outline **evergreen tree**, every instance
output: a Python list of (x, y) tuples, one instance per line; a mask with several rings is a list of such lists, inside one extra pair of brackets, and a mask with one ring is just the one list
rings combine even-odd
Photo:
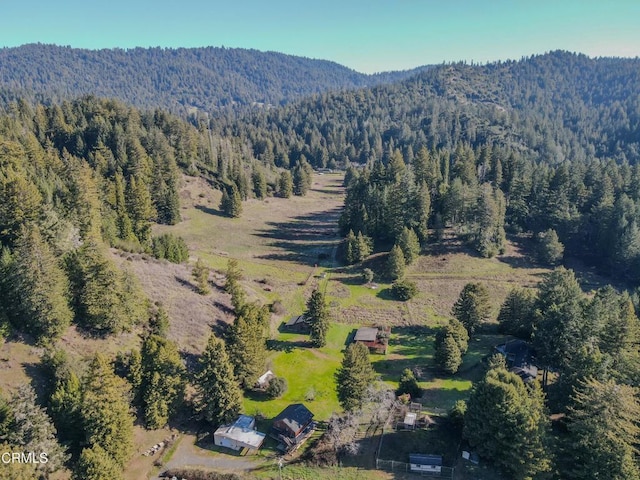
[(80, 446), (84, 441), (84, 434), (83, 421), (81, 409), (82, 405), (82, 392), (80, 380), (74, 372), (70, 372), (66, 379), (61, 379), (49, 400), (49, 411), (58, 433), (59, 440), (64, 444), (68, 445), (69, 449), (72, 454), (77, 454)]
[(305, 316), (308, 320), (311, 329), (310, 338), (312, 344), (316, 347), (322, 347), (326, 345), (326, 336), (329, 326), (329, 312), (328, 312), (324, 295), (316, 287), (307, 302), (307, 309)]
[(600, 382), (594, 379), (588, 379), (578, 385), (574, 393), (568, 415), (568, 429), (570, 434), (566, 439), (564, 452), (568, 461), (560, 462), (563, 478), (572, 479), (597, 478), (606, 478), (614, 480), (630, 480), (640, 478), (640, 469), (637, 459), (637, 447), (640, 436), (640, 404), (637, 398), (637, 393), (631, 386), (619, 385), (612, 381)]
[(141, 176), (131, 176), (129, 180), (126, 196), (127, 211), (132, 224), (133, 232), (140, 244), (146, 247), (150, 247), (151, 243), (151, 223), (156, 218), (157, 214), (153, 206), (149, 189), (145, 182)]
[(109, 455), (118, 466), (122, 469), (132, 452), (133, 442), (133, 417), (130, 412), (129, 399), (129, 388), (124, 380), (115, 375), (111, 365), (104, 356), (98, 353), (91, 362), (85, 378), (83, 387), (82, 412), (87, 441), (90, 447), (99, 446)]
[(518, 337), (527, 340), (531, 339), (534, 330), (536, 294), (532, 289), (525, 289), (516, 287), (510, 291), (502, 305), (497, 319), (498, 321), (500, 330), (504, 333)]
[(223, 213), (229, 217), (234, 218), (240, 217), (242, 210), (242, 199), (239, 192), (238, 188), (235, 183), (232, 183), (229, 188), (224, 189), (220, 205), (220, 209)]
[(33, 227), (22, 229), (16, 244), (15, 253), (8, 269), (9, 276), (3, 282), (7, 290), (6, 312), (15, 327), (32, 334), (41, 343), (51, 342), (63, 334), (71, 322), (72, 314), (68, 304), (69, 282), (53, 253), (42, 237), (38, 229)]
[(228, 259), (225, 286), (225, 291), (231, 295), (232, 299), (232, 303), (236, 312), (239, 312), (244, 305), (246, 295), (240, 281), (242, 278), (242, 272), (236, 259)]
[(467, 409), (464, 419), (464, 435), (479, 455), (491, 461), (505, 473), (509, 479), (525, 480), (550, 470), (550, 457), (546, 447), (546, 440), (549, 424), (544, 407), (544, 397), (539, 386), (535, 383), (528, 389), (518, 376), (501, 368), (489, 370), (483, 379), (475, 386), (467, 403)]
[(336, 374), (338, 398), (343, 408), (348, 411), (352, 411), (361, 408), (367, 389), (374, 381), (376, 376), (370, 361), (367, 347), (361, 343), (357, 342), (349, 345), (345, 351), (343, 360), (341, 366)]
[(113, 458), (109, 453), (98, 444), (96, 444), (91, 447), (83, 450), (73, 472), (72, 480), (123, 480), (122, 467)]
[(141, 351), (141, 357), (142, 375), (140, 389), (143, 416), (147, 428), (155, 429), (164, 427), (183, 400), (185, 384), (184, 377), (185, 369), (175, 343), (165, 338), (155, 335), (150, 335), (144, 339)]
[(133, 242), (137, 240), (134, 234), (133, 225), (127, 209), (125, 198), (124, 178), (120, 172), (115, 175), (114, 186), (115, 189), (114, 194), (115, 197), (114, 208), (117, 217), (116, 224), (118, 233), (117, 236), (124, 241)]
[(417, 399), (422, 395), (422, 391), (413, 372), (409, 369), (405, 369), (402, 374), (400, 378), (399, 387), (397, 391), (397, 395), (409, 394), (412, 399)]
[(207, 421), (216, 425), (223, 424), (235, 419), (241, 408), (241, 391), (235, 379), (233, 369), (223, 343), (212, 334), (209, 338), (206, 348), (199, 361), (200, 369), (196, 375), (194, 385), (196, 389), (196, 396), (194, 400), (197, 409)]
[(38, 464), (36, 469), (40, 476), (47, 477), (51, 473), (56, 471), (63, 467), (68, 457), (64, 449), (58, 442), (56, 436), (56, 430), (45, 410), (37, 404), (36, 393), (30, 385), (21, 385), (8, 402), (9, 422), (9, 429), (4, 439), (11, 445), (18, 447), (24, 452), (37, 452), (36, 456), (41, 452), (48, 453), (48, 462)]
[(398, 245), (394, 245), (389, 254), (386, 265), (386, 276), (392, 280), (396, 280), (400, 279), (404, 277), (405, 267), (405, 260), (404, 255), (401, 249)]
[(538, 299), (536, 303), (536, 328), (534, 334), (534, 346), (536, 350), (538, 360), (545, 371), (544, 380), (546, 384), (546, 372), (549, 368), (553, 368), (560, 372), (570, 368), (573, 359), (587, 342), (593, 331), (584, 321), (583, 294), (573, 272), (560, 267), (545, 276), (543, 280), (538, 287)]
[(462, 323), (471, 336), (481, 323), (485, 322), (489, 319), (491, 310), (488, 291), (485, 285), (480, 283), (468, 283), (462, 290), (458, 299), (453, 307), (452, 315)]
[(357, 256), (357, 240), (353, 230), (349, 230), (349, 232), (345, 240), (345, 259), (347, 264), (350, 265), (357, 263), (358, 254)]
[(455, 374), (462, 363), (462, 355), (457, 343), (453, 336), (450, 334), (445, 332), (439, 333), (436, 338), (434, 359), (437, 367), (449, 374)]
[(293, 180), (290, 172), (286, 170), (280, 173), (277, 185), (277, 192), (279, 197), (286, 198), (290, 198), (293, 193)]
[(210, 293), (209, 280), (209, 269), (199, 257), (192, 270), (192, 276), (196, 283), (197, 290), (200, 295), (206, 295)]
[(166, 259), (173, 263), (182, 263), (188, 260), (189, 256), (189, 252), (186, 243), (182, 237), (174, 235), (170, 233), (166, 233), (152, 238), (152, 251), (154, 256), (159, 259)]
[(0, 168), (0, 241), (10, 245), (15, 241), (23, 226), (36, 222), (39, 217), (42, 206), (42, 196), (38, 188), (21, 173), (9, 168)]
[(536, 236), (537, 244), (536, 255), (540, 262), (547, 265), (557, 265), (562, 259), (564, 251), (564, 245), (560, 242), (556, 230), (551, 229), (540, 233)]
[(418, 257), (420, 253), (420, 245), (417, 234), (411, 229), (404, 227), (401, 234), (397, 240), (397, 244), (402, 251), (407, 265), (411, 264)]
[(132, 325), (142, 323), (146, 318), (146, 302), (136, 280), (130, 273), (119, 271), (113, 262), (108, 258), (103, 246), (94, 240), (89, 240), (76, 252), (68, 258), (67, 264), (70, 275), (75, 302), (77, 320), (82, 326), (99, 334), (116, 333), (130, 329)]
[(252, 175), (253, 190), (254, 194), (257, 199), (264, 199), (267, 194), (267, 184), (264, 172), (260, 167), (254, 167)]
[(295, 195), (302, 196), (306, 195), (309, 187), (310, 180), (307, 172), (303, 166), (299, 163), (294, 167), (292, 176), (293, 188), (293, 192)]
[(270, 317), (270, 313), (267, 307), (254, 304), (245, 304), (237, 313), (234, 323), (230, 329), (227, 345), (227, 349), (234, 371), (236, 379), (244, 389), (252, 387), (259, 376), (264, 370), (266, 359), (266, 334)]

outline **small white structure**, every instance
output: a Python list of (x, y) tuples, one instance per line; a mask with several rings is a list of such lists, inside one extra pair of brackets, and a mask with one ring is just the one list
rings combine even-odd
[(218, 428), (214, 433), (214, 441), (215, 445), (228, 448), (237, 451), (241, 451), (242, 456), (251, 453), (255, 453), (261, 446), (266, 438), (265, 434), (255, 430), (255, 418), (247, 415), (240, 415), (236, 421), (230, 425), (224, 425)]
[(442, 457), (441, 455), (409, 454), (410, 471), (415, 472), (441, 473), (442, 469)]
[(260, 376), (256, 382), (256, 388), (265, 389), (268, 385), (270, 380), (275, 377), (275, 374), (270, 370), (269, 370)]
[(403, 421), (404, 428), (409, 429), (415, 429), (416, 426), (417, 414), (413, 412), (407, 412)]

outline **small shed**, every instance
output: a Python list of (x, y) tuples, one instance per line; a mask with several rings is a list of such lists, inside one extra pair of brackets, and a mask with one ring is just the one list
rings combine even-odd
[(235, 451), (240, 451), (244, 455), (257, 452), (262, 445), (267, 435), (255, 430), (255, 418), (247, 415), (240, 415), (233, 424), (220, 426), (214, 433), (214, 441), (215, 445), (231, 449)]
[(406, 429), (410, 429), (412, 430), (416, 428), (417, 414), (413, 412), (407, 412), (404, 418), (403, 423), (403, 427)]
[(291, 332), (306, 333), (310, 333), (310, 325), (306, 316), (304, 315), (299, 315), (290, 318), (284, 326), (284, 329)]
[(271, 379), (272, 379), (276, 376), (275, 375), (271, 370), (267, 370), (264, 374), (260, 376), (256, 382), (255, 387), (261, 389), (265, 389), (268, 385)]
[(409, 457), (410, 469), (412, 472), (441, 473), (442, 469), (442, 455), (437, 455), (415, 454), (410, 454)]

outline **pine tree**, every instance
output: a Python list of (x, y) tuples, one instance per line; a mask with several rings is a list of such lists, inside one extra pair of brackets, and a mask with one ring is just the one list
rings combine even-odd
[(197, 290), (200, 295), (206, 295), (210, 292), (209, 283), (209, 269), (199, 257), (192, 270), (192, 276), (196, 283)]
[(10, 245), (14, 242), (19, 234), (22, 227), (36, 221), (40, 214), (42, 206), (42, 196), (38, 188), (21, 173), (17, 172), (10, 168), (8, 169), (3, 168), (0, 172), (0, 241)]
[(455, 374), (462, 363), (462, 355), (457, 343), (452, 335), (445, 332), (436, 336), (435, 350), (435, 354), (434, 356), (436, 365), (445, 372), (449, 374)]
[(185, 369), (175, 343), (165, 338), (155, 335), (149, 335), (143, 342), (141, 353), (142, 376), (140, 390), (143, 416), (147, 428), (155, 429), (164, 427), (183, 400), (185, 384), (184, 377)]
[(556, 230), (550, 229), (549, 230), (539, 233), (536, 237), (537, 242), (536, 255), (542, 264), (554, 266), (558, 264), (562, 259), (564, 251), (564, 245), (560, 242)]
[(489, 300), (489, 294), (485, 285), (480, 283), (468, 283), (462, 290), (458, 299), (453, 307), (453, 316), (459, 320), (465, 327), (471, 336), (478, 327), (489, 319), (491, 311)]
[(238, 188), (235, 183), (232, 183), (229, 188), (224, 189), (220, 205), (220, 209), (223, 213), (229, 217), (234, 218), (240, 217), (242, 210), (242, 199), (239, 192)]
[(123, 480), (123, 476), (122, 467), (115, 461), (111, 455), (98, 444), (96, 444), (91, 447), (83, 450), (73, 472), (72, 480)]
[(305, 316), (308, 320), (311, 329), (310, 338), (312, 344), (316, 347), (322, 347), (326, 345), (326, 336), (329, 326), (329, 312), (328, 312), (324, 295), (316, 287), (307, 302), (307, 309)]
[(417, 399), (422, 395), (422, 391), (413, 372), (409, 369), (404, 369), (399, 382), (399, 387), (397, 391), (397, 395), (409, 394), (412, 399)]
[(91, 362), (84, 381), (82, 405), (82, 412), (86, 434), (86, 439), (91, 447), (98, 445), (107, 453), (120, 468), (124, 466), (132, 451), (133, 443), (133, 416), (131, 415), (128, 397), (129, 393), (129, 388), (124, 380), (115, 375), (111, 365), (104, 356), (98, 353)]
[(196, 375), (194, 385), (196, 389), (196, 396), (194, 400), (197, 409), (207, 421), (216, 425), (227, 423), (235, 418), (241, 409), (241, 391), (235, 379), (231, 364), (223, 343), (212, 334), (209, 338), (207, 346), (199, 361), (200, 370)]
[(148, 186), (141, 176), (131, 176), (129, 180), (126, 197), (127, 210), (131, 221), (134, 234), (142, 246), (150, 247), (151, 241), (151, 223), (156, 218), (157, 214), (153, 206)]
[(69, 282), (50, 248), (43, 239), (38, 229), (32, 226), (23, 228), (17, 240), (15, 252), (8, 271), (10, 277), (4, 280), (9, 299), (7, 312), (14, 326), (35, 336), (39, 343), (51, 342), (63, 334), (69, 325), (73, 315), (68, 304)]
[(115, 181), (114, 185), (115, 191), (115, 202), (114, 207), (117, 217), (116, 224), (118, 232), (118, 237), (124, 241), (133, 242), (137, 240), (134, 234), (133, 225), (127, 209), (125, 198), (124, 178), (120, 172), (115, 175)]
[(96, 240), (90, 239), (76, 252), (68, 258), (67, 265), (72, 285), (72, 290), (74, 294), (77, 320), (82, 326), (99, 334), (116, 333), (130, 329), (133, 324), (141, 323), (146, 315), (146, 302), (136, 279), (127, 271), (120, 271), (108, 257), (103, 247)]
[(343, 408), (348, 411), (352, 411), (361, 408), (365, 394), (370, 385), (374, 382), (376, 376), (370, 361), (367, 347), (361, 343), (357, 342), (349, 345), (345, 351), (343, 360), (341, 366), (336, 374), (336, 378), (338, 398)]
[(357, 256), (357, 240), (353, 230), (349, 230), (349, 232), (345, 240), (345, 259), (347, 264), (350, 265), (357, 263), (358, 254)]
[(306, 195), (309, 187), (309, 180), (308, 173), (299, 162), (293, 170), (293, 175), (292, 179), (293, 183), (293, 192), (295, 195), (302, 196)]
[(535, 383), (528, 389), (518, 376), (501, 368), (488, 370), (484, 378), (475, 386), (467, 403), (467, 409), (464, 419), (464, 435), (480, 456), (486, 458), (503, 471), (508, 478), (516, 480), (525, 480), (550, 470), (550, 455), (546, 448), (546, 441), (549, 424), (544, 407), (544, 397), (539, 386)]
[(255, 196), (259, 199), (264, 199), (267, 194), (267, 184), (264, 172), (261, 167), (254, 167), (252, 175), (253, 191)]
[(286, 171), (281, 172), (280, 176), (278, 180), (277, 189), (278, 196), (285, 198), (290, 198), (293, 193), (293, 180), (291, 174), (288, 170), (284, 170)]
[(531, 338), (534, 330), (535, 316), (535, 307), (536, 297), (535, 292), (531, 289), (515, 288), (510, 291), (502, 305), (497, 318), (501, 332), (508, 334), (527, 340)]
[(268, 307), (251, 304), (245, 304), (237, 313), (236, 319), (231, 327), (227, 343), (227, 350), (235, 373), (235, 377), (243, 388), (250, 388), (264, 370), (266, 359), (266, 335), (270, 314)]
[(404, 227), (401, 234), (397, 240), (397, 244), (402, 251), (407, 265), (411, 264), (418, 257), (420, 253), (420, 245), (417, 234), (411, 229)]
[(24, 452), (44, 452), (48, 454), (48, 462), (38, 464), (36, 469), (41, 476), (47, 477), (51, 473), (63, 467), (68, 457), (63, 447), (58, 442), (56, 436), (56, 430), (45, 410), (37, 404), (36, 393), (30, 385), (21, 385), (8, 402), (8, 407), (10, 422), (9, 432), (5, 435), (5, 439), (10, 444), (20, 448)]
[(404, 255), (401, 249), (398, 245), (394, 245), (392, 249), (389, 254), (386, 265), (386, 276), (392, 280), (396, 280), (400, 279), (404, 277), (405, 267), (405, 260)]
[(225, 286), (225, 291), (231, 295), (232, 299), (232, 303), (236, 312), (239, 312), (245, 303), (245, 299), (246, 295), (240, 281), (242, 278), (242, 272), (236, 259), (228, 259)]
[(74, 372), (70, 372), (67, 378), (61, 381), (49, 399), (49, 412), (58, 432), (58, 437), (60, 441), (69, 446), (70, 451), (74, 454), (78, 453), (79, 446), (84, 442), (84, 434), (83, 421), (81, 409), (82, 405), (82, 393), (80, 380)]
[(574, 393), (568, 415), (568, 429), (570, 434), (565, 441), (565, 449), (568, 462), (561, 462), (562, 478), (572, 479), (597, 478), (605, 478), (619, 480), (630, 480), (640, 478), (640, 468), (637, 461), (637, 446), (640, 435), (640, 404), (637, 398), (637, 393), (632, 387), (617, 384), (613, 381), (601, 382), (594, 379), (588, 379), (579, 384)]

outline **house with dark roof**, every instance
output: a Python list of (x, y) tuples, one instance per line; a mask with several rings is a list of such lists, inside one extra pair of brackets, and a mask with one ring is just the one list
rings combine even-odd
[(413, 472), (428, 473), (441, 473), (442, 469), (442, 455), (437, 455), (415, 454), (410, 454), (409, 457), (410, 470)]
[(314, 429), (315, 425), (313, 421), (313, 413), (306, 408), (303, 404), (291, 404), (282, 411), (278, 416), (274, 418), (271, 436), (280, 442), (278, 449), (288, 452), (294, 450), (299, 446), (310, 436)]
[(310, 325), (308, 320), (305, 315), (299, 315), (290, 318), (284, 326), (284, 330), (291, 332), (304, 333), (310, 333)]
[(537, 377), (538, 369), (535, 365), (535, 352), (530, 343), (520, 339), (515, 339), (496, 346), (495, 348), (497, 352), (505, 356), (507, 368), (512, 372), (519, 376), (526, 383), (534, 381)]
[(356, 332), (353, 341), (358, 343), (362, 343), (368, 347), (370, 353), (386, 354), (387, 350), (389, 336), (391, 331), (390, 327), (361, 327)]

